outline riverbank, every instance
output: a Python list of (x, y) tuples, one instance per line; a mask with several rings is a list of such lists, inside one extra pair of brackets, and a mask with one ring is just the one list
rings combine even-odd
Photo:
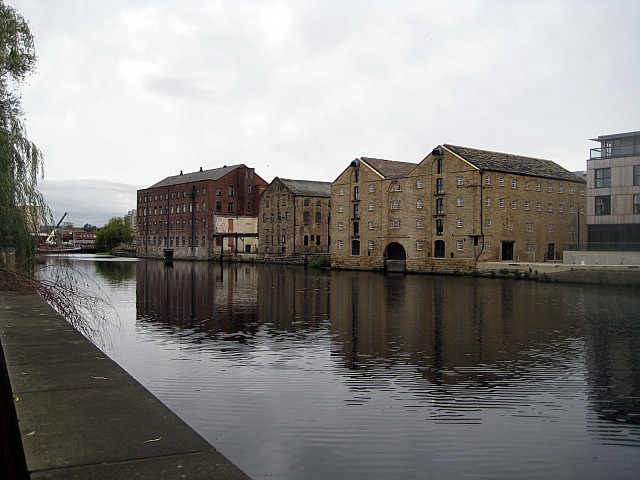
[[(72, 327), (37, 295), (0, 291), (0, 346), (2, 350), (3, 390), (14, 398), (2, 398), (8, 406), (14, 405), (18, 426), (12, 441), (10, 429), (15, 428), (15, 421), (2, 421), (3, 457), (16, 460), (8, 473), (17, 478), (46, 479), (102, 479), (125, 478), (154, 479), (201, 479), (244, 480), (248, 477), (127, 373)], [(24, 451), (24, 464), (19, 458)]]

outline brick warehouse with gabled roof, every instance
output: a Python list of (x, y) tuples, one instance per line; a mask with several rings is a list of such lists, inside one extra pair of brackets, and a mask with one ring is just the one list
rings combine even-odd
[(259, 238), (259, 254), (268, 256), (310, 255), (328, 253), (330, 240), (331, 183), (318, 181), (285, 179), (276, 177), (266, 189), (260, 199), (260, 213), (258, 226)]
[(137, 190), (137, 255), (141, 257), (162, 258), (209, 259), (228, 252), (257, 252), (257, 229), (258, 199), (268, 184), (253, 169), (242, 164), (192, 172), (170, 176), (145, 189)]
[(332, 203), (333, 207), (331, 256), (333, 266), (342, 268), (391, 269), (414, 271), (457, 271), (474, 268), (477, 261), (545, 261), (558, 259), (566, 243), (577, 241), (577, 232), (584, 221), (585, 181), (552, 161), (452, 145), (444, 144), (437, 147), (418, 164), (361, 158), (353, 161), (332, 184)]

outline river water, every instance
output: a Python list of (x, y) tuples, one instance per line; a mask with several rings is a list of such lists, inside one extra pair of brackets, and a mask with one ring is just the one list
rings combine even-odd
[(640, 296), (637, 290), (612, 287), (561, 285), (512, 280), (355, 272), (307, 271), (300, 267), (264, 265), (114, 260), (83, 257), (71, 259), (74, 269), (94, 279), (119, 313), (101, 339), (104, 351), (252, 478), (293, 479), (456, 479), (463, 478), (522, 479), (554, 478), (607, 479), (638, 478), (640, 467)]

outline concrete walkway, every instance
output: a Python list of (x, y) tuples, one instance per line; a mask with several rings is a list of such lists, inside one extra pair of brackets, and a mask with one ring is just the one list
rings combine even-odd
[(11, 384), (27, 466), (32, 479), (192, 479), (245, 480), (249, 478), (180, 419), (148, 391), (52, 310), (39, 296), (0, 292), (0, 339)]

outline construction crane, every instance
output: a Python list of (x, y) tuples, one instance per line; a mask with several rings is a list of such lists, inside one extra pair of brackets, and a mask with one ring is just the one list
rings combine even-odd
[(48, 236), (46, 240), (46, 244), (49, 245), (55, 245), (55, 239), (54, 241), (55, 234), (57, 230), (63, 221), (64, 219), (68, 214), (66, 211), (57, 224), (53, 229)]

